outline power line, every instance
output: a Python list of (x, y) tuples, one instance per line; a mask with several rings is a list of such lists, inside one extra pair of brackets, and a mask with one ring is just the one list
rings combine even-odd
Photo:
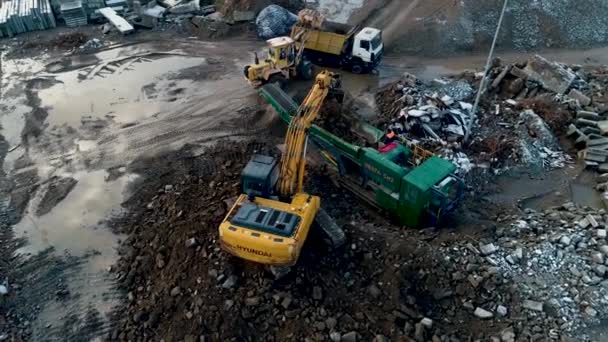
[(465, 133), (464, 142), (468, 142), (473, 123), (476, 117), (476, 113), (480, 100), (482, 92), (483, 93), (485, 86), (485, 82), (487, 78), (490, 67), (490, 65), (494, 52), (495, 47), (502, 23), (507, 6), (509, 0), (505, 0), (499, 20), (497, 26), (491, 47), (487, 60), (484, 72), (474, 104), (470, 115), (470, 119)]

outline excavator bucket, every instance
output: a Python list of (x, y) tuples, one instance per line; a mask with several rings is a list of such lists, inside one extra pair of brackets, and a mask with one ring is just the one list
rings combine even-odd
[(318, 12), (314, 10), (310, 9), (303, 9), (298, 13), (299, 25), (300, 25), (309, 29), (320, 30), (326, 18)]

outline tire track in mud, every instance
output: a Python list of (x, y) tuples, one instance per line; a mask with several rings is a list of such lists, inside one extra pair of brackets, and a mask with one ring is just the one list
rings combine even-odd
[(100, 136), (96, 149), (83, 154), (83, 158), (90, 160), (90, 167), (106, 169), (127, 164), (142, 154), (151, 154), (168, 149), (177, 149), (186, 144), (207, 144), (226, 138), (235, 138), (258, 135), (262, 133), (266, 127), (255, 120), (256, 114), (260, 111), (259, 107), (248, 107), (248, 103), (255, 102), (257, 97), (250, 89), (239, 83), (232, 82), (233, 89), (223, 89), (223, 92), (232, 93), (230, 99), (224, 99), (217, 93), (202, 97), (196, 97), (188, 101), (171, 112), (147, 119), (140, 123), (123, 129), (117, 132), (113, 132)]

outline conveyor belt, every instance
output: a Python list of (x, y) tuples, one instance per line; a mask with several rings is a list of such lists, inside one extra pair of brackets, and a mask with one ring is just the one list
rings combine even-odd
[(297, 112), (298, 106), (289, 95), (285, 93), (282, 89), (275, 84), (266, 84), (261, 89), (262, 94), (270, 101), (275, 103), (270, 103), (279, 107), (281, 107), (277, 109), (282, 109), (283, 112), (292, 116)]

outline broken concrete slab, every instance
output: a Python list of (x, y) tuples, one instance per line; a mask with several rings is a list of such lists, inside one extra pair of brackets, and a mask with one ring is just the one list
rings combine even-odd
[(242, 22), (253, 21), (255, 18), (255, 12), (251, 11), (234, 11), (232, 15), (234, 22)]
[(607, 162), (606, 161), (606, 157), (605, 155), (597, 154), (589, 151), (586, 153), (585, 160), (590, 161), (601, 163)]
[(521, 69), (515, 66), (513, 66), (510, 70), (511, 75), (516, 76), (514, 77), (520, 78), (525, 80), (528, 78), (528, 74)]
[(541, 302), (530, 300), (524, 300), (523, 304), (521, 305), (525, 308), (533, 311), (542, 312), (543, 310), (543, 303)]
[(594, 147), (592, 148), (590, 148), (587, 150), (588, 152), (600, 155), (603, 155), (608, 157), (608, 150), (603, 149), (599, 149)]
[(577, 118), (575, 123), (577, 127), (583, 126), (598, 127), (598, 122), (596, 121), (590, 120), (583, 118)]
[(608, 144), (608, 138), (591, 139), (591, 137), (588, 138), (590, 138), (587, 144), (588, 144), (589, 147), (601, 145)]
[(106, 18), (111, 24), (123, 34), (127, 34), (133, 32), (134, 30), (133, 26), (127, 22), (124, 18), (118, 15), (114, 9), (107, 7), (98, 10), (100, 14)]
[(595, 121), (599, 121), (601, 118), (599, 114), (594, 112), (588, 111), (584, 111), (580, 110), (582, 111), (578, 111), (576, 115), (576, 118), (582, 118)]
[(200, 8), (199, 3), (199, 2), (195, 0), (188, 2), (184, 3), (174, 6), (169, 9), (169, 12), (173, 14), (184, 14), (198, 12)]
[(576, 74), (557, 63), (549, 61), (539, 55), (536, 55), (529, 59), (527, 65), (522, 71), (526, 74), (528, 79), (538, 82), (546, 89), (559, 94), (565, 94), (576, 78)]
[(576, 100), (580, 103), (581, 106), (589, 106), (591, 103), (591, 98), (585, 95), (581, 92), (576, 89), (572, 89), (568, 94), (569, 97)]
[(608, 120), (597, 121), (597, 127), (599, 128), (600, 134), (604, 135), (608, 135)]
[(599, 128), (587, 126), (588, 127), (584, 127), (580, 130), (585, 134), (587, 135), (594, 134), (600, 134), (600, 132), (601, 132)]

